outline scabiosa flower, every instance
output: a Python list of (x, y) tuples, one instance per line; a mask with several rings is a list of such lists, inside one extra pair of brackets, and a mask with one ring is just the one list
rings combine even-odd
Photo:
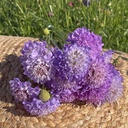
[(10, 83), (11, 92), (14, 97), (16, 100), (21, 102), (27, 100), (29, 100), (33, 98), (38, 96), (40, 92), (40, 90), (38, 86), (34, 88), (31, 87), (31, 83), (29, 82), (21, 82), (18, 78), (14, 78), (14, 80), (12, 80), (8, 83)]
[(94, 104), (95, 105), (101, 105), (106, 102), (106, 97), (108, 93), (108, 88), (109, 90), (110, 86), (109, 84), (106, 84), (98, 88), (91, 89), (87, 86), (86, 85), (81, 89), (77, 92), (77, 100), (85, 101), (85, 102)]
[(45, 42), (37, 42), (31, 43), (33, 42), (29, 42), (27, 43), (26, 43), (21, 52), (22, 52), (22, 54), (20, 58), (21, 58), (21, 62), (23, 66), (24, 72), (24, 74), (28, 76), (29, 78), (35, 82), (43, 84), (44, 83), (48, 80), (50, 80), (51, 76), (50, 78), (51, 72), (51, 66), (52, 54), (51, 50), (48, 49), (47, 47), (48, 47)]
[(72, 45), (68, 47), (69, 46), (65, 46), (64, 51), (65, 54), (67, 58), (67, 60), (66, 60), (68, 65), (71, 69), (73, 73), (74, 74), (76, 79), (80, 77), (82, 78), (87, 73), (89, 66), (90, 62), (90, 58), (88, 52), (88, 50), (82, 47), (79, 47), (79, 46), (75, 44), (76, 45)]
[(111, 103), (116, 101), (118, 97), (119, 98), (122, 94), (123, 90), (123, 84), (122, 86), (123, 78), (122, 77), (116, 69), (112, 66), (113, 70), (112, 68), (113, 72), (112, 82), (111, 85), (108, 91), (108, 96), (107, 94), (106, 100)]
[(65, 45), (64, 49), (62, 50), (64, 51), (58, 50), (56, 50), (54, 57), (53, 63), (53, 67), (56, 71), (55, 70), (55, 74), (59, 74), (57, 75), (62, 79), (66, 79), (70, 81), (74, 81), (81, 80), (86, 74), (88, 70), (90, 62), (91, 62), (91, 60), (88, 53), (88, 50), (83, 47), (77, 46), (77, 44), (73, 45)]
[(86, 76), (81, 83), (82, 88), (81, 88), (79, 92), (78, 90), (77, 96), (78, 94), (78, 99), (80, 99), (80, 100), (95, 104), (96, 105), (100, 105), (104, 103), (105, 101), (106, 103), (106, 97), (108, 93), (108, 91), (111, 85), (113, 75), (113, 71), (111, 67), (111, 64), (107, 62), (106, 62), (105, 58), (107, 57), (99, 56), (97, 59), (93, 60), (93, 61), (87, 75)]
[(103, 44), (102, 42), (102, 38), (98, 35), (97, 35), (92, 32), (90, 32), (90, 30), (83, 27), (84, 28), (78, 28), (73, 32), (68, 35), (67, 43), (68, 42), (70, 42), (74, 44), (78, 44), (79, 46), (86, 47), (90, 48), (89, 52), (89, 56), (90, 55), (92, 59), (94, 59), (101, 54)]
[(45, 115), (46, 115), (55, 111), (60, 104), (59, 100), (58, 99), (53, 97), (54, 98), (52, 98), (49, 100), (45, 102), (42, 101), (42, 100), (35, 98), (34, 97), (32, 101), (23, 101), (24, 108), (27, 110), (25, 111), (27, 111), (32, 115), (40, 116)]
[(24, 74), (28, 76), (29, 78), (35, 82), (40, 83), (42, 84), (46, 82), (46, 81), (51, 79), (51, 67), (50, 63), (47, 62), (50, 61), (46, 59), (46, 62), (45, 59), (42, 59), (41, 58), (37, 59), (37, 60), (33, 62), (29, 61), (24, 65), (23, 69), (24, 67)]
[(112, 74), (110, 66), (110, 64), (105, 62), (106, 61), (102, 58), (104, 57), (99, 57), (93, 61), (86, 77), (85, 78), (85, 82), (89, 87), (90, 88), (99, 88), (99, 87), (104, 85), (106, 84), (110, 84), (111, 82)]
[(39, 56), (39, 59), (41, 55), (43, 58), (51, 58), (52, 54), (52, 53), (49, 49), (45, 41), (41, 42), (37, 41), (32, 42), (31, 40), (27, 42), (26, 42), (23, 47), (21, 51), (21, 56), (20, 57), (21, 63), (23, 63), (29, 59), (33, 60), (34, 62)]

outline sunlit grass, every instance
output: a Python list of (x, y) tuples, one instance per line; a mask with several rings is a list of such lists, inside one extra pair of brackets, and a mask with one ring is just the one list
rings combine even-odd
[[(70, 0), (28, 0), (1, 0), (0, 3), (0, 34), (3, 35), (27, 36), (35, 37), (39, 37), (39, 38), (48, 40), (50, 44), (51, 43), (55, 45), (60, 43), (60, 45), (64, 43), (68, 33), (72, 31), (78, 27), (84, 27), (88, 28), (95, 33), (101, 35), (105, 44), (105, 48), (108, 48), (115, 49), (123, 51), (128, 52), (128, 8), (127, 10), (128, 1), (126, 0), (101, 0), (98, 2), (95, 0), (91, 3), (91, 5), (87, 7), (82, 4), (77, 0), (72, 0), (73, 3), (74, 1), (74, 6), (72, 7), (69, 6), (68, 3)], [(46, 35), (42, 32), (47, 26), (50, 30), (51, 28), (50, 35)], [(53, 15), (49, 16), (49, 14), (50, 13)]]

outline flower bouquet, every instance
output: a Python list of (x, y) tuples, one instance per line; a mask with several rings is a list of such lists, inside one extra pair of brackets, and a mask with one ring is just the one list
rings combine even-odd
[(31, 40), (25, 43), (21, 51), (20, 60), (23, 67), (24, 73), (29, 79), (26, 81), (22, 81), (21, 82), (19, 78), (15, 78), (9, 82), (10, 84), (11, 93), (14, 97), (16, 101), (22, 103), (23, 107), (32, 115), (43, 116), (53, 112), (63, 103), (69, 103), (82, 102), (85, 104), (92, 104), (96, 106), (100, 106), (107, 102), (111, 103), (116, 101), (122, 94), (123, 90), (123, 86), (122, 85), (123, 79), (118, 70), (114, 66), (111, 62), (113, 51), (111, 50), (104, 52), (102, 49), (103, 45), (101, 36), (95, 34), (88, 29), (84, 28), (78, 28), (73, 32), (69, 34), (65, 45), (61, 49), (58, 47), (52, 47), (48, 45), (45, 41), (36, 41), (32, 42)]

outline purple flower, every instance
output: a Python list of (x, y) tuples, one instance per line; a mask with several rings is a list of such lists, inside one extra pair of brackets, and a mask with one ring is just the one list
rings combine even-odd
[(108, 88), (109, 90), (110, 86), (109, 84), (105, 84), (105, 85), (98, 87), (100, 88), (95, 88), (91, 89), (87, 86), (89, 85), (82, 86), (84, 87), (78, 91), (77, 94), (77, 100), (85, 101), (85, 102), (94, 104), (95, 105), (101, 105), (106, 102), (106, 97), (108, 93)]
[(51, 99), (45, 102), (41, 102), (43, 101), (35, 98), (34, 97), (32, 101), (23, 101), (24, 109), (25, 107), (26, 111), (28, 111), (31, 115), (35, 115), (39, 116), (46, 115), (55, 111), (60, 104), (59, 100), (55, 98), (51, 98)]
[(89, 87), (90, 88), (97, 88), (106, 84), (110, 84), (111, 82), (112, 73), (111, 71), (110, 64), (106, 63), (104, 59), (101, 57), (99, 57), (93, 61), (86, 77), (85, 78), (85, 82)]
[(68, 42), (70, 42), (74, 44), (78, 44), (78, 45), (83, 47), (87, 47), (91, 50), (89, 50), (89, 55), (90, 55), (92, 59), (94, 59), (101, 54), (102, 50), (102, 46), (104, 45), (102, 42), (102, 38), (98, 35), (95, 34), (89, 30), (83, 27), (84, 28), (78, 28), (73, 32), (68, 35), (67, 43)]
[[(52, 55), (51, 51), (46, 48), (48, 47), (45, 41), (43, 42), (36, 41), (32, 42), (30, 39), (29, 41), (25, 43), (21, 51), (22, 55), (20, 56), (21, 62), (22, 63), (28, 59), (33, 59), (33, 61), (39, 57), (40, 58), (41, 54), (43, 58), (48, 57), (49, 59)], [(45, 57), (43, 57), (44, 54)]]
[(33, 62), (29, 61), (28, 63), (27, 61), (25, 66), (24, 64), (24, 74), (28, 76), (29, 78), (35, 82), (40, 83), (42, 84), (51, 79), (51, 65), (44, 60), (39, 58), (40, 59), (38, 59)]
[(29, 100), (33, 98), (38, 96), (40, 92), (40, 90), (38, 86), (34, 88), (31, 87), (31, 83), (29, 82), (21, 82), (18, 78), (14, 78), (14, 80), (12, 80), (9, 82), (11, 90), (12, 95), (13, 95), (16, 100), (21, 102), (27, 100)]
[[(111, 66), (113, 66), (110, 63), (106, 62), (106, 60), (107, 54), (105, 57), (101, 56), (97, 57), (97, 59), (93, 60), (93, 61), (87, 75), (86, 76), (81, 83), (82, 88), (77, 92), (78, 98), (79, 99), (83, 101), (84, 101), (95, 104), (96, 105), (100, 105), (104, 103), (105, 101), (106, 103), (106, 96), (108, 95), (108, 91), (111, 85), (113, 74), (113, 70)], [(109, 54), (108, 55), (109, 57)]]
[(46, 82), (46, 81), (51, 79), (51, 66), (52, 54), (51, 50), (48, 49), (46, 43), (47, 42), (33, 42), (29, 41), (31, 42), (26, 43), (21, 52), (22, 52), (22, 54), (20, 58), (21, 58), (21, 62), (23, 66), (24, 72), (24, 74), (28, 76), (29, 78), (35, 82), (40, 83), (42, 84)]
[(123, 91), (123, 85), (122, 84), (123, 80), (122, 75), (121, 77), (119, 73), (112, 65), (113, 70), (112, 68), (113, 72), (112, 82), (111, 85), (108, 91), (108, 94), (106, 100), (111, 103), (116, 101), (117, 99), (118, 98), (122, 95)]
[(78, 47), (75, 43), (75, 45), (65, 45), (64, 49), (62, 50), (64, 51), (57, 49), (55, 52), (53, 63), (53, 67), (55, 70), (55, 74), (57, 74), (61, 79), (65, 79), (71, 81), (77, 81), (82, 79), (86, 74), (88, 70), (90, 62), (91, 62), (91, 60), (88, 53), (88, 50), (83, 47), (79, 46)]

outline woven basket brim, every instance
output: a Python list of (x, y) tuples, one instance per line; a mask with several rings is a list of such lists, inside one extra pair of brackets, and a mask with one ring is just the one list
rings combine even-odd
[(23, 76), (23, 71), (18, 56), (20, 55), (20, 51), (24, 43), (25, 42), (29, 40), (39, 40), (34, 38), (26, 37), (20, 37), (4, 36), (0, 36), (0, 128), (55, 128), (109, 128), (128, 128), (128, 54), (122, 52), (116, 51), (115, 50), (114, 57), (115, 58), (119, 57), (117, 56), (122, 56), (122, 57), (116, 65), (116, 67), (121, 73), (124, 79), (123, 86), (124, 86), (123, 97), (119, 98), (117, 102), (112, 104), (106, 103), (103, 106), (99, 107), (95, 107), (91, 105), (79, 105), (67, 104), (63, 104), (54, 112), (53, 113), (43, 117), (30, 116), (23, 108), (22, 105), (16, 103), (11, 95), (9, 85), (9, 81), (16, 77), (20, 78), (20, 80), (24, 80), (28, 78)]

